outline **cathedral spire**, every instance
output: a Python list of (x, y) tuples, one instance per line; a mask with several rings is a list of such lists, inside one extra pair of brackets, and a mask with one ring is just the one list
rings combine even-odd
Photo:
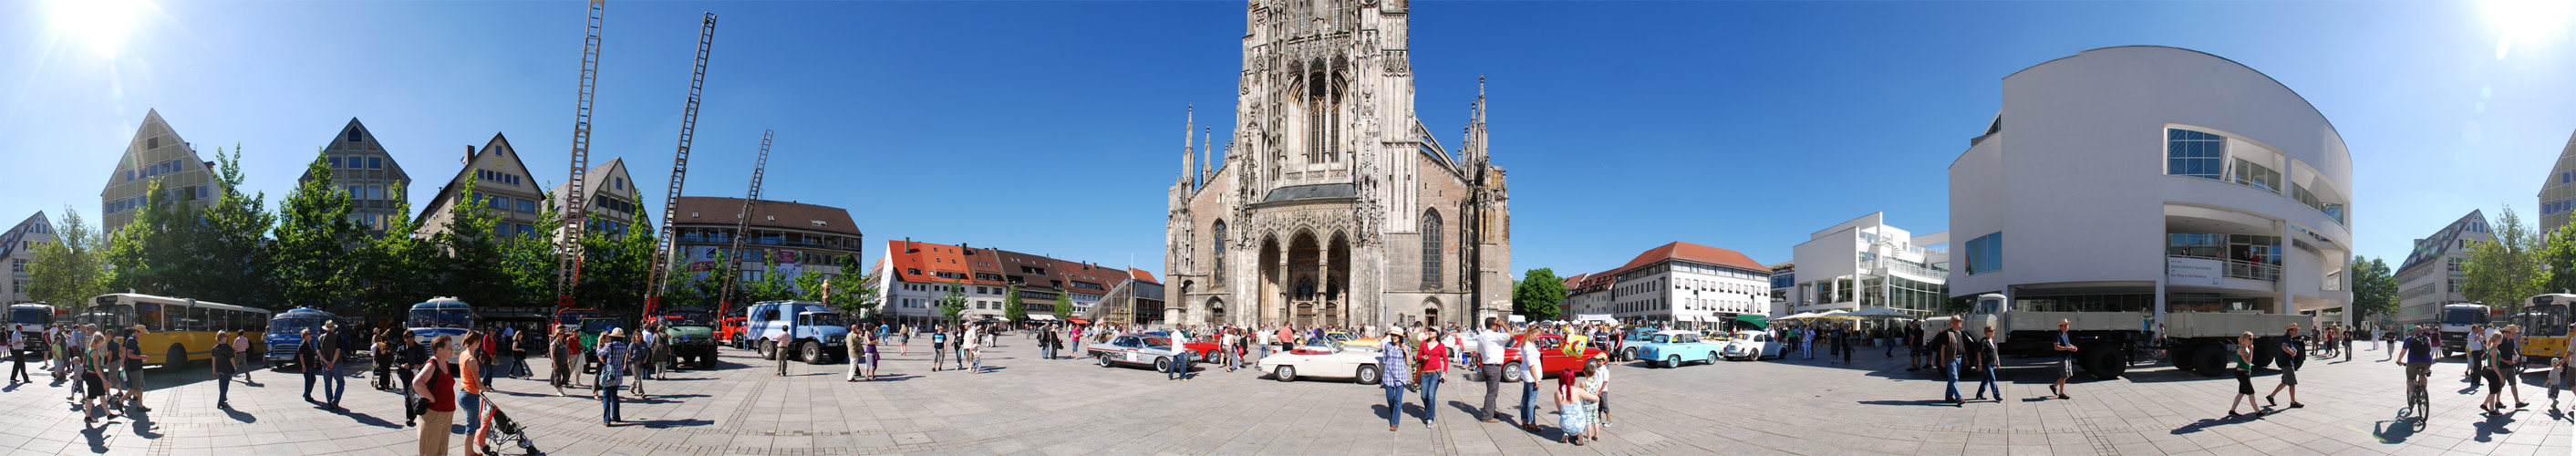
[(1202, 182), (1213, 178), (1213, 171), (1216, 158), (1212, 155), (1215, 148), (1212, 141), (1212, 127), (1202, 127), (1201, 147), (1200, 151), (1202, 158), (1200, 165), (1199, 175)]
[(1470, 119), (1463, 144), (1466, 156), (1464, 165), (1472, 167), (1481, 165), (1486, 159), (1486, 115), (1488, 107), (1485, 92), (1485, 76), (1480, 74), (1478, 84), (1478, 96), (1472, 106)]
[(1194, 191), (1196, 187), (1196, 179), (1193, 177), (1197, 167), (1193, 162), (1196, 153), (1192, 137), (1186, 133), (1191, 129), (1195, 129), (1194, 120), (1194, 105), (1187, 105), (1185, 111), (1184, 148), (1182, 172), (1179, 176), (1187, 188)]

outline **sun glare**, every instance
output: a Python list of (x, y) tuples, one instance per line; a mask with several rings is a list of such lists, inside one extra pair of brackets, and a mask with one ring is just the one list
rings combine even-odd
[(152, 6), (148, 0), (48, 0), (46, 4), (49, 22), (56, 37), (69, 39), (76, 44), (89, 46), (103, 58), (115, 58), (121, 50), (133, 27)]
[(2484, 0), (2480, 6), (2487, 19), (2498, 31), (2496, 57), (2499, 61), (2505, 58), (2516, 44), (2530, 45), (2549, 42), (2558, 38), (2564, 34), (2572, 16), (2576, 16), (2576, 0)]

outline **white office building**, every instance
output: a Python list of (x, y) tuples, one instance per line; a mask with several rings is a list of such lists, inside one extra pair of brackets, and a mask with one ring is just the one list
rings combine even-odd
[(1766, 315), (1770, 307), (1771, 269), (1736, 251), (1684, 242), (1673, 242), (1641, 253), (1626, 264), (1609, 271), (1581, 276), (1569, 297), (1578, 313), (1607, 315), (1624, 322), (1691, 327), (1715, 328), (1724, 322), (1748, 315)]
[(2340, 308), (2352, 300), (2347, 270), (2353, 246), (2347, 205), (2351, 199), (2351, 157), (2334, 126), (2308, 102), (2277, 80), (2231, 60), (2199, 52), (2167, 47), (2132, 46), (2095, 49), (2023, 69), (2002, 79), (2000, 113), (1949, 169), (1951, 221), (1958, 260), (1947, 285), (1954, 298), (1999, 292), (2020, 310), (2169, 312), (2203, 311), (2310, 312)]
[(2462, 264), (2467, 261), (2469, 242), (2491, 242), (2495, 239), (2481, 211), (2474, 210), (2465, 216), (2451, 223), (2427, 238), (2414, 240), (2414, 251), (2396, 268), (2394, 278), (2398, 284), (2399, 307), (2391, 322), (2404, 324), (2431, 323), (2437, 319), (2439, 310), (2444, 304), (2468, 302), (2459, 289), (2466, 276)]
[(1802, 272), (1793, 276), (1787, 295), (1789, 304), (1783, 313), (1818, 312), (1884, 307), (1918, 316), (1929, 316), (1941, 310), (1948, 299), (1946, 284), (1949, 273), (1948, 232), (1917, 235), (1884, 223), (1884, 213), (1873, 213), (1811, 233), (1811, 240), (1794, 247), (1794, 263)]

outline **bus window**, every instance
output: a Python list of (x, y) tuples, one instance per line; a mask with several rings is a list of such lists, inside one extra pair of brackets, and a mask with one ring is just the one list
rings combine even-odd
[(136, 324), (143, 325), (147, 330), (155, 332), (165, 331), (167, 327), (164, 323), (164, 306), (159, 304), (141, 303), (133, 307), (132, 321)]
[(209, 316), (208, 308), (191, 306), (188, 311), (188, 316), (184, 326), (179, 326), (182, 330), (191, 331), (206, 331), (206, 323)]

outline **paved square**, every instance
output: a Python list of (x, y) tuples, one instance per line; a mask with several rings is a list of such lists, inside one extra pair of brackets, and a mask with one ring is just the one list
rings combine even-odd
[[(1610, 403), (1615, 424), (1600, 442), (1580, 447), (1555, 442), (1554, 414), (1543, 412), (1540, 435), (1473, 421), (1483, 386), (1453, 376), (1441, 389), (1437, 429), (1421, 426), (1418, 398), (1408, 396), (1403, 429), (1386, 432), (1382, 390), (1341, 381), (1278, 382), (1249, 370), (1230, 373), (1204, 365), (1194, 381), (1176, 383), (1144, 369), (1097, 367), (1087, 360), (1036, 360), (1033, 342), (1011, 335), (986, 360), (987, 373), (929, 372), (925, 346), (887, 357), (880, 382), (843, 383), (844, 365), (791, 365), (794, 377), (779, 378), (746, 352), (727, 349), (724, 368), (645, 384), (653, 399), (628, 401), (623, 414), (636, 423), (602, 428), (597, 403), (585, 397), (557, 397), (538, 380), (499, 379), (495, 401), (528, 426), (545, 454), (1044, 454), (1916, 454), (1949, 455), (2048, 454), (2570, 454), (2570, 420), (2551, 410), (2536, 375), (2526, 376), (2523, 394), (2533, 407), (2499, 418), (2480, 417), (2454, 362), (2436, 367), (2433, 419), (2420, 431), (2398, 417), (2401, 369), (2366, 349), (2351, 362), (2313, 360), (2304, 374), (2300, 400), (2309, 406), (2257, 420), (2221, 420), (2234, 383), (2160, 369), (2136, 371), (2123, 380), (2078, 382), (2071, 400), (2045, 399), (2047, 370), (2034, 360), (2012, 360), (2002, 402), (1941, 405), (1941, 383), (1902, 369), (1903, 358), (1866, 353), (1851, 367), (1823, 359), (1720, 363), (1672, 369), (1614, 366)], [(200, 367), (187, 372), (156, 372), (146, 401), (155, 411), (86, 429), (63, 400), (67, 387), (41, 382), (0, 389), (1, 453), (30, 454), (409, 454), (414, 430), (402, 427), (398, 394), (368, 389), (369, 378), (351, 378), (345, 414), (320, 410), (302, 402), (300, 374), (260, 370), (257, 386), (233, 385), (235, 412), (213, 409), (214, 385)], [(1509, 409), (1520, 397), (1509, 384), (1500, 401)], [(2267, 372), (2255, 381), (2264, 392), (2278, 381)]]

